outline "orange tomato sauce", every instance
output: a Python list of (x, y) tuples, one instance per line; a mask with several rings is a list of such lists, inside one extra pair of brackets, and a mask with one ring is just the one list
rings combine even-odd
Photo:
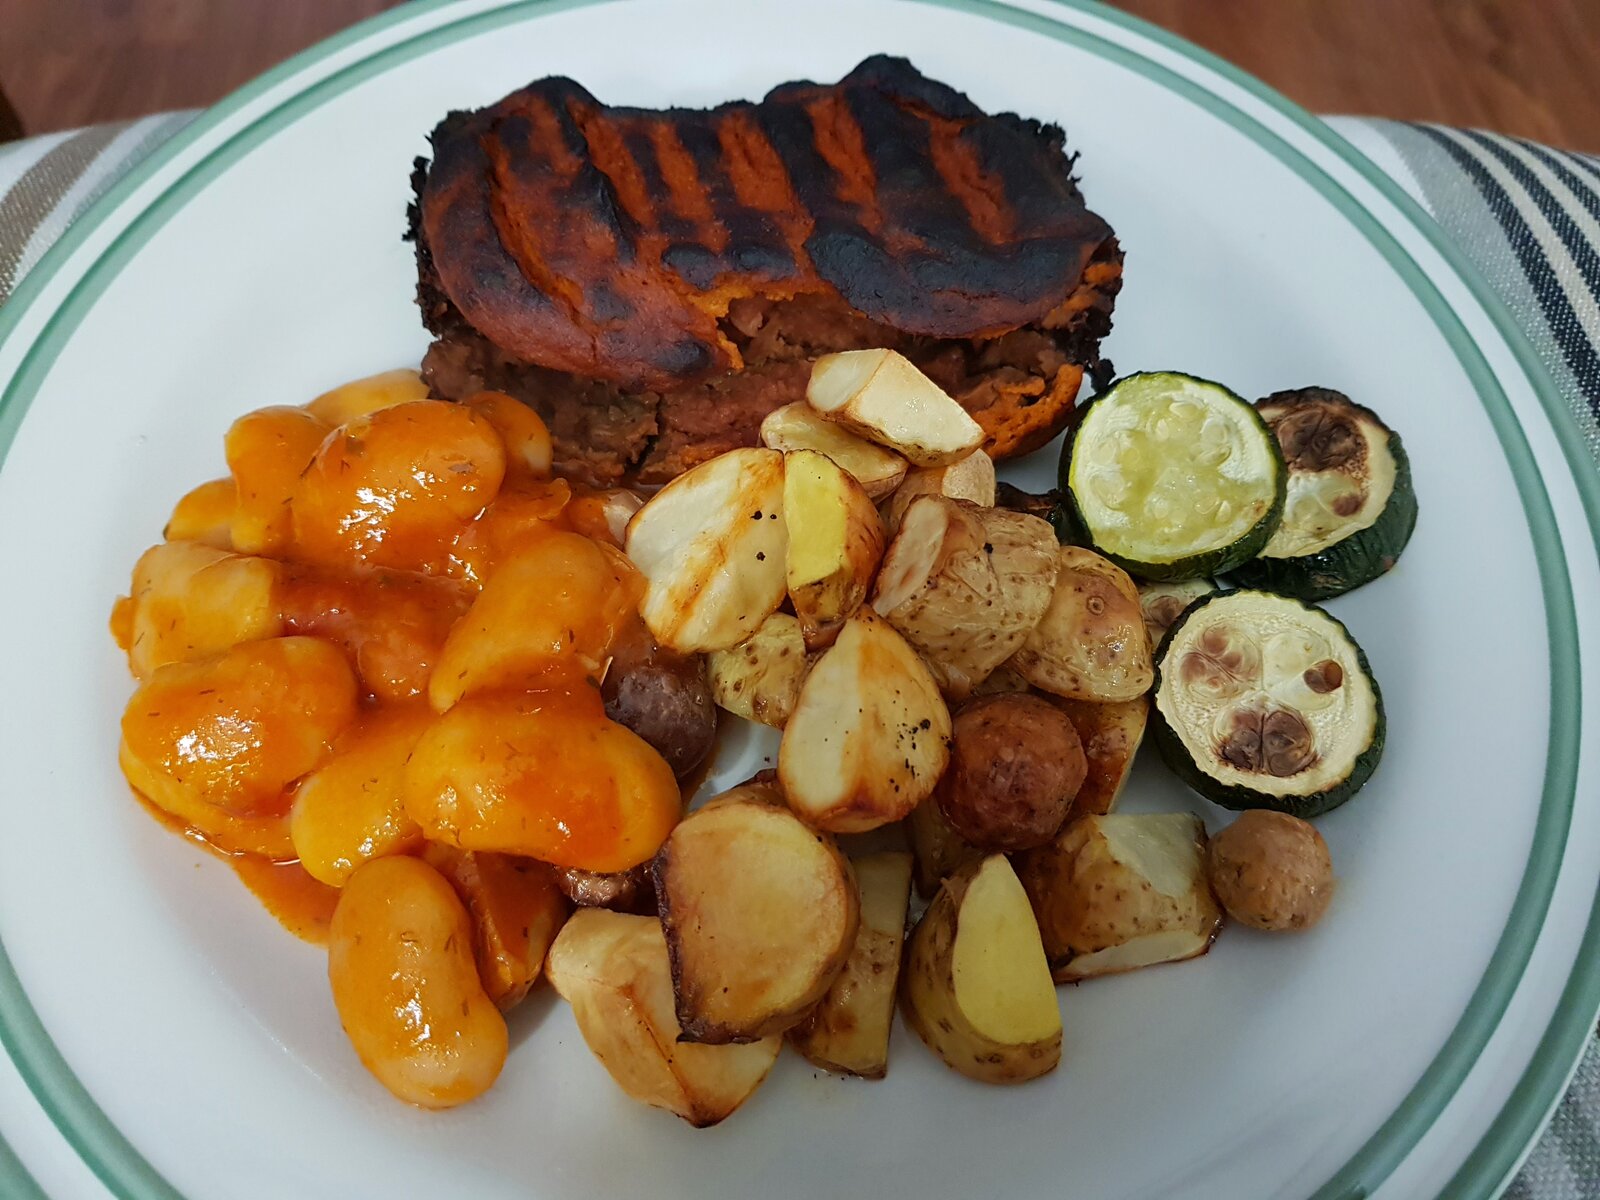
[(314, 879), (296, 861), (278, 862), (258, 854), (229, 852), (215, 845), (200, 831), (183, 823), (134, 790), (134, 798), (150, 817), (165, 828), (213, 854), (229, 864), (244, 885), (287, 930), (303, 940), (318, 945), (326, 944), (329, 924), (339, 891)]
[[(279, 407), (241, 416), (225, 439), (230, 478), (202, 484), (179, 501), (167, 536), (266, 561), (270, 570), (218, 572), (204, 555), (175, 556), (142, 591), (205, 619), (205, 644), (222, 652), (185, 658), (183, 641), (145, 669), (123, 722), (122, 765), (141, 801), (167, 825), (228, 859), (243, 882), (289, 930), (322, 943), (346, 872), (399, 844), (422, 854), (426, 840), (459, 849), (527, 855), (547, 844), (561, 865), (613, 871), (647, 859), (682, 811), (678, 784), (656, 751), (605, 716), (597, 690), (615, 638), (635, 617), (643, 583), (617, 548), (615, 505), (549, 476), (549, 435), (530, 408), (488, 392), (461, 404), (429, 400), (413, 373), (392, 372), (338, 389), (300, 408)], [(358, 816), (317, 823), (329, 809), (326, 785), (315, 811), (295, 815), (296, 790), (361, 738), (361, 731), (401, 705), (428, 714), (409, 753), (377, 754), (339, 773), (340, 787), (359, 790), (350, 812), (382, 817), (382, 836), (362, 837)], [(114, 604), (110, 631), (124, 650), (139, 619), (140, 589)], [(248, 608), (256, 617), (230, 646), (229, 613)], [(448, 686), (429, 686), (442, 659), (453, 667)]]
[(246, 854), (233, 857), (230, 861), (240, 880), (263, 905), (287, 930), (303, 940), (318, 945), (326, 945), (329, 927), (339, 894), (339, 890), (313, 878), (296, 862), (279, 863), (259, 856)]

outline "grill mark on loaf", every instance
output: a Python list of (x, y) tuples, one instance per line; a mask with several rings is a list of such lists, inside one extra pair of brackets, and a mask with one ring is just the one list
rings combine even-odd
[[(671, 248), (664, 260), (669, 269), (677, 270), (692, 286), (707, 291), (723, 285), (729, 277), (742, 277), (756, 284), (799, 283), (793, 249), (768, 208), (752, 202), (763, 194), (760, 180), (752, 178), (741, 196), (740, 173), (753, 174), (754, 168), (740, 154), (742, 146), (736, 133), (731, 137), (723, 132), (734, 114), (689, 114), (676, 126), (677, 140), (694, 167), (707, 209), (707, 220), (716, 228), (720, 241), (702, 264), (686, 250), (682, 251), (682, 267), (673, 257), (678, 248)], [(787, 178), (781, 175), (769, 187), (780, 194), (787, 190)], [(773, 202), (781, 208), (782, 199)]]
[(569, 111), (581, 132), (594, 166), (608, 178), (623, 208), (640, 228), (651, 228), (657, 223), (653, 196), (660, 193), (651, 186), (629, 145), (626, 124), (604, 114), (596, 107), (584, 104), (574, 98), (569, 104)]
[(722, 217), (734, 235), (734, 244), (748, 244), (757, 255), (775, 254), (780, 243), (787, 258), (787, 271), (774, 279), (793, 283), (795, 288), (818, 285), (803, 247), (812, 230), (813, 219), (798, 198), (785, 167), (755, 119), (752, 105), (731, 105), (713, 119), (723, 164), (737, 202), (749, 210), (748, 216), (736, 213)]
[[(628, 211), (606, 171), (601, 170), (573, 113), (596, 103), (571, 81), (558, 80), (542, 91), (527, 89), (502, 105), (489, 148), (492, 184), (505, 214), (503, 227), (516, 255), (537, 265), (541, 290), (550, 291), (545, 280), (557, 280), (572, 323), (591, 334), (591, 362), (578, 368), (534, 355), (527, 356), (558, 368), (608, 377), (617, 363), (649, 363), (652, 371), (670, 379), (738, 367), (737, 352), (718, 332), (714, 315), (697, 306), (650, 255), (639, 224)], [(651, 372), (620, 372), (620, 383), (648, 386)]]
[[(519, 347), (533, 341), (552, 358), (581, 364), (593, 361), (593, 340), (573, 323), (555, 298), (532, 283), (504, 246), (492, 211), (490, 181), (482, 166), (492, 116), (488, 114), (452, 114), (435, 136), (435, 158), (419, 196), (419, 255), (426, 253), (440, 290), (457, 308), (464, 306), (483, 315), (476, 329), (496, 344), (525, 358)], [(432, 246), (456, 247), (442, 262), (432, 259)]]
[[(552, 122), (537, 120), (543, 106), (531, 105), (533, 112), (507, 116), (493, 126), (490, 136), (483, 141), (490, 168), (489, 207), (500, 242), (516, 262), (529, 283), (564, 307), (568, 317), (576, 325), (583, 314), (583, 296), (576, 282), (560, 274), (547, 263), (537, 242), (508, 209), (505, 201), (513, 192), (506, 184), (506, 176), (512, 173), (505, 148), (505, 144), (540, 136), (539, 125), (549, 126)], [(577, 170), (577, 159), (565, 155), (551, 154), (547, 167), (553, 172), (570, 178)]]
[[(665, 229), (669, 241), (662, 251), (661, 263), (674, 277), (683, 281), (690, 292), (705, 295), (707, 307), (719, 315), (727, 303), (710, 295), (733, 270), (726, 254), (730, 234), (715, 212), (709, 190), (715, 181), (704, 176), (697, 158), (686, 148), (685, 135), (693, 136), (694, 118), (689, 116), (671, 125), (655, 121), (649, 127), (673, 217)], [(709, 131), (701, 130), (702, 136), (709, 137)]]
[(944, 184), (963, 207), (968, 225), (981, 240), (992, 245), (1013, 241), (1016, 225), (1013, 211), (1001, 182), (988, 172), (971, 137), (970, 123), (949, 119), (923, 109), (919, 114), (928, 125), (928, 151), (931, 164)]
[(883, 229), (884, 222), (874, 165), (848, 97), (839, 94), (823, 93), (803, 101), (801, 105), (810, 123), (812, 141), (819, 156), (831, 171), (831, 194), (839, 205), (831, 215), (836, 221), (856, 225), (873, 235)]
[(884, 233), (884, 246), (891, 254), (913, 250), (918, 258), (928, 255), (933, 246), (958, 254), (976, 249), (979, 242), (963, 204), (952, 192), (933, 162), (929, 129), (912, 109), (877, 91), (859, 90), (850, 93), (844, 99), (864, 137), (868, 160), (876, 176), (883, 207), (895, 217)]
[(718, 254), (726, 243), (726, 236), (716, 223), (695, 163), (681, 143), (678, 133), (682, 123), (653, 122), (648, 126), (657, 160), (665, 183), (669, 207), (678, 225), (667, 229), (668, 235), (683, 240), (696, 240)]

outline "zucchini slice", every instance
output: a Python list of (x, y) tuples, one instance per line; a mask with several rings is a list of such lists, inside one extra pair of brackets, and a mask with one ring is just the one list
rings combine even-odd
[(1089, 402), (1062, 459), (1061, 482), (1073, 522), (1093, 548), (1137, 577), (1149, 580), (1183, 580), (1226, 572), (1258, 555), (1277, 527), (1285, 495), (1286, 471), (1278, 443), (1255, 408), (1221, 385), (1180, 373), (1141, 373), (1121, 380)]
[(1308, 600), (1320, 600), (1343, 594), (1380, 576), (1394, 566), (1412, 534), (1418, 513), (1407, 457), (1399, 437), (1370, 410), (1332, 389), (1313, 387), (1275, 393), (1258, 402), (1257, 409), (1275, 433), (1288, 467), (1287, 495), (1281, 523), (1259, 557), (1237, 568), (1233, 576), (1240, 585), (1266, 589)]
[(1269, 592), (1238, 589), (1218, 592), (1191, 605), (1166, 634), (1157, 656), (1153, 711), (1156, 745), (1169, 767), (1199, 794), (1229, 809), (1269, 808), (1307, 819), (1346, 802), (1369, 779), (1382, 754), (1386, 725), (1381, 695), (1363, 651), (1340, 622), (1319, 607)]
[(1182, 581), (1147, 583), (1138, 586), (1140, 608), (1152, 647), (1158, 646), (1166, 632), (1190, 604), (1201, 597), (1218, 590), (1218, 585), (1209, 578)]

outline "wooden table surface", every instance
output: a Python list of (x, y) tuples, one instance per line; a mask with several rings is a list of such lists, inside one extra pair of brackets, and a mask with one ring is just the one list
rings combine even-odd
[[(1368, 114), (1486, 127), (1588, 152), (1600, 152), (1600, 0), (1120, 0), (1119, 6), (1184, 35), (1266, 80), (1313, 111)], [(393, 0), (0, 0), (0, 84), (29, 134), (211, 102), (275, 62), (343, 27), (390, 6)]]

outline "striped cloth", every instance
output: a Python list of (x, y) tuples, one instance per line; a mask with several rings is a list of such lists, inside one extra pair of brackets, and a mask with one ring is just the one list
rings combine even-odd
[(1555, 150), (1526, 140), (1472, 130), (1364, 119), (1335, 121), (1337, 127), (1357, 126), (1387, 142), (1399, 155), (1412, 178), (1404, 179), (1455, 242), (1466, 251), (1504, 301), (1556, 379), (1573, 418), (1595, 458), (1600, 463), (1600, 158)]
[[(1339, 119), (1334, 124), (1363, 149), (1377, 139), (1397, 153), (1408, 175), (1399, 178), (1471, 259), (1506, 304), (1543, 359), (1589, 449), (1600, 466), (1600, 158), (1551, 149), (1525, 140), (1473, 130), (1386, 121)], [(1595, 1200), (1600, 1197), (1600, 1040), (1594, 1039), (1551, 1123), (1504, 1196), (1506, 1200)]]
[[(1600, 469), (1600, 160), (1500, 135), (1436, 126), (1338, 117), (1332, 123), (1420, 200), (1496, 289), (1549, 368)], [(0, 304), (66, 227), (138, 160), (193, 118), (184, 111), (0, 146)], [(1505, 1195), (1508, 1200), (1600, 1200), (1600, 1039), (1592, 1044), (1550, 1126)]]
[(194, 117), (191, 110), (0, 145), (0, 305), (7, 300), (20, 280), (73, 221), (131, 167)]

